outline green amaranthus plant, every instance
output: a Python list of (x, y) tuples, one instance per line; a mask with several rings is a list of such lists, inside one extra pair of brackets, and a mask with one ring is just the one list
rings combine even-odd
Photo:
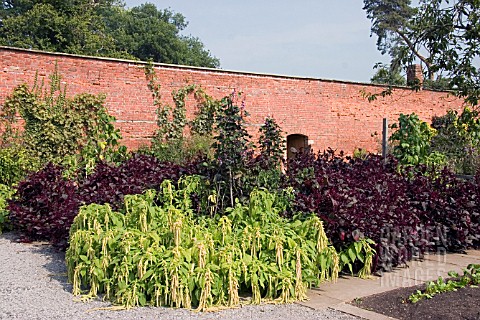
[(340, 264), (339, 255), (329, 243), (323, 229), (322, 221), (314, 215), (285, 219), (278, 214), (284, 210), (285, 203), (278, 195), (262, 190), (256, 190), (251, 193), (248, 205), (242, 205), (237, 202), (235, 207), (227, 209), (227, 215), (220, 217), (194, 216), (190, 195), (201, 186), (200, 176), (190, 176), (180, 180), (177, 189), (169, 180), (163, 183), (158, 193), (151, 190), (142, 195), (126, 196), (123, 213), (112, 211), (109, 205), (89, 205), (81, 209), (70, 230), (70, 245), (66, 254), (69, 281), (73, 282), (73, 293), (88, 298), (104, 293), (106, 298), (127, 308), (147, 305), (192, 308), (204, 310), (222, 306), (233, 307), (240, 304), (240, 294), (251, 294), (251, 303), (258, 304), (266, 301), (283, 303), (306, 299), (306, 291), (308, 287), (319, 284), (321, 280), (337, 280)]

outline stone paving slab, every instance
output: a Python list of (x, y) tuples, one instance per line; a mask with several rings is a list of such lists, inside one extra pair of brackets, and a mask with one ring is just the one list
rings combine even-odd
[(373, 294), (379, 293), (393, 289), (391, 288), (385, 288), (382, 284), (382, 277), (373, 277), (370, 279), (362, 279), (354, 277), (342, 277), (335, 283), (332, 282), (321, 284), (319, 288), (314, 288), (311, 290), (321, 297), (325, 296), (343, 301), (349, 301), (359, 297), (365, 296), (366, 292)]
[(347, 303), (355, 299), (392, 290), (397, 288), (414, 286), (429, 281), (437, 280), (439, 276), (448, 277), (448, 271), (455, 271), (461, 273), (467, 265), (473, 263), (480, 264), (480, 250), (470, 250), (465, 254), (451, 254), (427, 255), (421, 260), (412, 261), (408, 263), (408, 267), (397, 268), (392, 272), (386, 273), (381, 277), (373, 276), (369, 279), (363, 279), (347, 276), (340, 277), (336, 283), (329, 282), (323, 283), (318, 288), (314, 288), (308, 291), (308, 296), (310, 300), (302, 302), (299, 304), (315, 309), (331, 308), (344, 312), (366, 319), (375, 319), (382, 320), (391, 318), (358, 308)]
[(424, 260), (427, 261), (432, 261), (436, 262), (440, 264), (460, 266), (462, 268), (466, 268), (467, 265), (472, 263), (476, 263), (476, 264), (480, 263), (480, 255), (479, 253), (471, 250), (469, 254), (457, 254), (435, 255), (425, 255)]
[(352, 315), (365, 319), (372, 320), (390, 320), (395, 319), (393, 320), (397, 319), (377, 313), (368, 310), (362, 309), (352, 305), (344, 303), (340, 303), (342, 304), (336, 305), (334, 309)]
[(311, 291), (307, 293), (309, 300), (305, 301), (299, 301), (295, 303), (317, 310), (319, 310), (327, 308), (341, 304), (343, 301), (339, 299), (330, 297), (329, 296), (321, 295), (311, 290)]
[(475, 256), (480, 257), (480, 250), (468, 250), (466, 251), (468, 256)]
[[(418, 285), (423, 283), (427, 281), (431, 281), (436, 280), (440, 277), (444, 278), (448, 277), (448, 272), (451, 271), (461, 272), (464, 268), (457, 265), (441, 263), (434, 261), (425, 260), (421, 263), (417, 263), (413, 264), (409, 268), (405, 268), (401, 270), (396, 270), (394, 276), (391, 277), (392, 281), (394, 281), (396, 287), (406, 287)], [(384, 284), (388, 284), (388, 282), (384, 280)]]

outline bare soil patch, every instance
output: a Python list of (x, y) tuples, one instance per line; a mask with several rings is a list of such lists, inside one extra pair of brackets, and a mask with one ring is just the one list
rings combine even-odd
[(425, 289), (425, 285), (420, 285), (414, 287), (402, 288), (375, 295), (370, 296), (350, 302), (355, 306), (399, 319), (419, 319), (472, 320), (480, 319), (480, 288), (470, 287), (459, 289), (457, 291), (447, 292), (435, 295), (432, 299), (424, 299), (414, 304), (409, 302), (408, 297), (417, 290), (421, 290)]

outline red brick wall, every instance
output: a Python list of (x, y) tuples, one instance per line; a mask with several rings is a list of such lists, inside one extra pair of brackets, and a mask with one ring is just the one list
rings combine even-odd
[[(416, 92), (408, 89), (396, 88), (393, 95), (369, 103), (360, 92), (380, 92), (383, 87), (359, 83), (236, 72), (159, 64), (155, 66), (164, 102), (172, 103), (171, 92), (188, 84), (200, 84), (207, 93), (219, 99), (235, 91), (243, 93), (242, 98), (249, 113), (249, 129), (255, 138), (259, 126), (267, 115), (273, 116), (287, 134), (306, 134), (316, 151), (330, 147), (350, 153), (359, 147), (373, 151), (378, 150), (382, 126), (382, 118), (387, 117), (391, 123), (397, 120), (399, 114), (415, 112), (427, 122), (435, 115), (443, 115), (447, 109), (461, 109), (462, 101), (443, 92), (424, 91)], [(124, 137), (124, 143), (130, 147), (137, 147), (147, 141), (155, 129), (155, 107), (144, 74), (144, 63), (137, 62), (56, 54), (0, 47), (0, 106), (16, 86), (24, 82), (32, 85), (36, 71), (41, 79), (47, 77), (54, 71), (55, 63), (67, 86), (67, 95), (82, 93), (105, 94), (107, 108), (117, 119), (117, 125)], [(193, 106), (191, 101), (188, 105), (191, 114)], [(380, 135), (371, 137), (375, 132)]]

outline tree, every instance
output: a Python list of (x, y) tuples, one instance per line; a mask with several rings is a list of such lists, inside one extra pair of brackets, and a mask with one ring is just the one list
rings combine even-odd
[(116, 50), (119, 52), (126, 52), (142, 60), (152, 60), (158, 62), (199, 66), (214, 67), (219, 67), (219, 61), (210, 55), (198, 38), (181, 36), (180, 33), (187, 25), (184, 16), (178, 13), (174, 13), (169, 10), (158, 10), (154, 4), (144, 4), (129, 10), (117, 9), (111, 11), (106, 17), (106, 24), (109, 31), (115, 40)]
[(109, 6), (114, 4), (110, 0), (92, 1), (87, 0), (75, 1), (71, 0), (61, 1), (50, 0), (36, 1), (23, 0), (17, 1), (4, 1), (0, 11), (0, 44), (9, 46), (36, 49), (59, 52), (74, 53), (90, 55), (109, 55), (114, 50), (112, 37), (106, 33), (98, 11), (99, 6)]
[(364, 9), (372, 23), (371, 33), (378, 35), (377, 46), (382, 53), (388, 53), (392, 59), (392, 64), (398, 64), (406, 66), (419, 59), (425, 67), (428, 80), (434, 80), (436, 75), (442, 76), (443, 80), (448, 79), (448, 86), (456, 89), (458, 95), (465, 98), (469, 102), (476, 105), (480, 96), (480, 72), (477, 61), (480, 57), (480, 0), (458, 0), (453, 2), (449, 0), (419, 0), (418, 6), (412, 6), (411, 0), (364, 0)]
[(382, 64), (383, 63), (377, 63), (373, 68), (378, 70), (372, 78), (371, 77), (371, 82), (377, 84), (383, 84), (403, 86), (407, 84), (406, 80), (401, 74), (399, 68), (396, 69), (391, 66)]
[(428, 61), (423, 55), (409, 36), (412, 27), (412, 21), (418, 10), (411, 6), (411, 0), (364, 0), (364, 9), (368, 17), (372, 22), (371, 33), (377, 35), (377, 48), (383, 54), (388, 53), (392, 58), (392, 66), (396, 66), (402, 62), (409, 51), (422, 61), (428, 66)]
[(87, 55), (146, 60), (151, 59), (156, 62), (212, 67), (219, 67), (219, 60), (212, 56), (198, 38), (182, 36), (180, 32), (188, 25), (184, 17), (179, 13), (175, 13), (167, 9), (159, 10), (152, 4), (146, 4), (130, 9), (126, 9), (120, 0), (5, 0), (0, 3), (0, 45), (41, 50)]

